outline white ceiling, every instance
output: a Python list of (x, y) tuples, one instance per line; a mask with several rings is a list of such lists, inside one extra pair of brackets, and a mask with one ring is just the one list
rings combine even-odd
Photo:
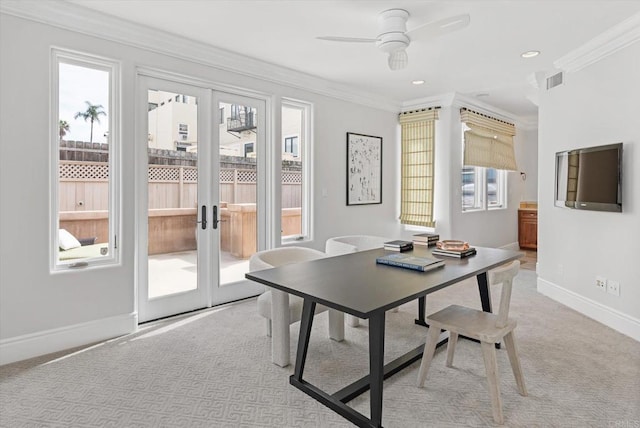
[[(350, 86), (355, 90), (380, 95), (395, 101), (404, 102), (454, 92), (472, 97), (488, 92), (479, 100), (522, 118), (537, 116), (537, 107), (526, 97), (536, 92), (526, 79), (536, 72), (552, 71), (554, 61), (640, 11), (640, 0), (602, 0), (598, 1), (556, 0), (391, 1), (233, 0), (70, 0), (76, 4), (140, 24), (176, 34), (234, 52)], [(411, 13), (406, 27), (410, 30), (420, 24), (459, 14), (469, 14), (472, 20), (467, 28), (430, 40), (413, 40), (408, 50), (409, 65), (405, 70), (393, 71), (388, 69), (386, 56), (372, 44), (335, 43), (315, 39), (327, 35), (373, 38), (377, 35), (377, 13), (390, 8), (403, 8)], [(519, 54), (529, 50), (540, 50), (542, 54), (532, 59), (522, 59)], [(426, 80), (423, 86), (412, 85), (411, 80)]]

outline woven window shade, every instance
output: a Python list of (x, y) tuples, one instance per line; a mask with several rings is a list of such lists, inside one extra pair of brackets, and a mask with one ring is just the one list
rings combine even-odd
[(400, 219), (402, 224), (430, 227), (435, 227), (435, 222), (433, 218), (434, 164), (435, 121), (438, 117), (437, 110), (423, 110), (415, 112), (400, 113), (402, 155), (401, 156), (401, 212)]
[(464, 134), (464, 154), (463, 165), (468, 166), (476, 166), (517, 171), (513, 138), (515, 134), (515, 126), (511, 124), (462, 108), (461, 113), (461, 121), (470, 128)]

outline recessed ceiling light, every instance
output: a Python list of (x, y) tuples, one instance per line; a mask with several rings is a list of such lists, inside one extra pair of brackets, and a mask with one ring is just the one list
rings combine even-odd
[(524, 58), (532, 58), (538, 56), (540, 53), (540, 51), (534, 50), (530, 51), (527, 51), (521, 54), (521, 57)]
[(474, 96), (478, 97), (487, 97), (491, 94), (484, 92), (486, 93), (479, 93)]
[(425, 83), (425, 81), (423, 80), (416, 80), (412, 81), (412, 84), (415, 85), (421, 85)]

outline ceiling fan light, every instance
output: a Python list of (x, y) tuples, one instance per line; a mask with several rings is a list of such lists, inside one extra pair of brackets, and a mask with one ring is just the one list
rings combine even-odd
[(400, 50), (393, 52), (389, 53), (388, 60), (388, 64), (391, 70), (398, 70), (406, 68), (408, 64), (408, 56), (405, 50)]

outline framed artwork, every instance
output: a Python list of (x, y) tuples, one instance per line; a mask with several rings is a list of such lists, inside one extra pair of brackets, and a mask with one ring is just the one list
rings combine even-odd
[(378, 137), (353, 133), (347, 133), (347, 205), (355, 205), (378, 204), (382, 204), (382, 138)]

